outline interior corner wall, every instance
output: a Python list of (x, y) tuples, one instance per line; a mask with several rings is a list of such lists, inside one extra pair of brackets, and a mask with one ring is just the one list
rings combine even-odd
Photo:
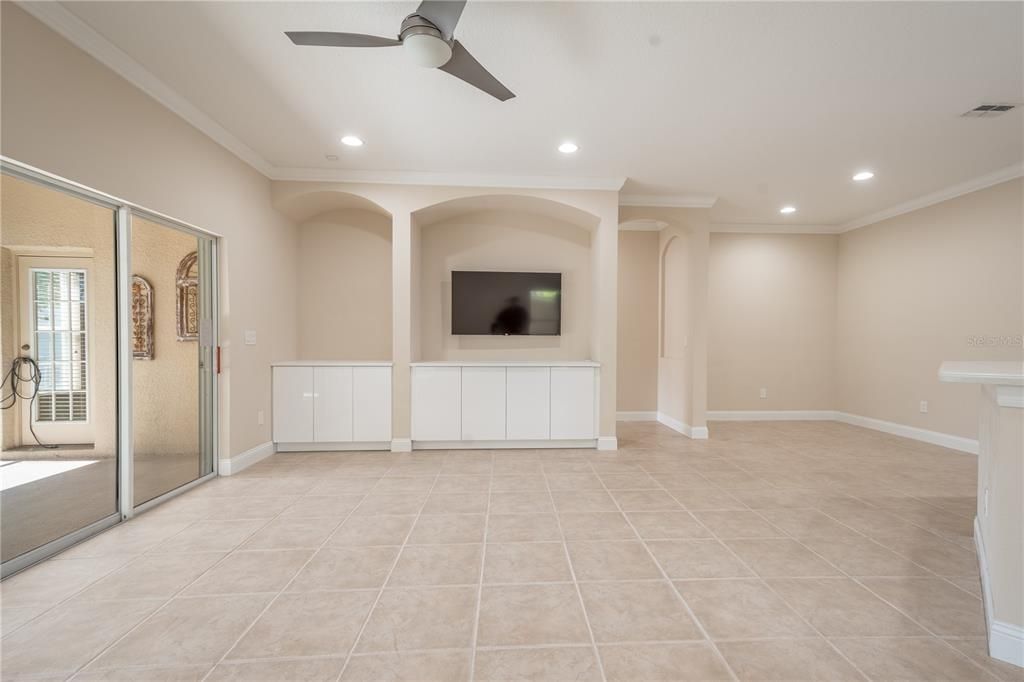
[[(835, 363), (838, 250), (838, 235), (715, 233), (710, 236), (708, 390), (709, 410), (717, 411), (836, 410)], [(760, 398), (760, 389), (767, 389), (767, 398)]]
[[(271, 440), (269, 419), (258, 425), (257, 411), (270, 415), (270, 362), (296, 356), (298, 233), (293, 224), (271, 208), (269, 181), (238, 158), (10, 2), (0, 3), (3, 96), (0, 110), (2, 153), (6, 156), (220, 234), (221, 290), (220, 331), (222, 347), (221, 404), (221, 457), (229, 457)], [(251, 346), (242, 343), (244, 329), (256, 331), (257, 343)]]
[(390, 360), (392, 356), (392, 250), (390, 217), (364, 210), (350, 209), (329, 212), (306, 221), (299, 226), (299, 259), (302, 264), (298, 274), (298, 357), (305, 359), (357, 361)]
[[(837, 351), (839, 409), (843, 412), (968, 438), (978, 438), (979, 387), (938, 382), (938, 366), (946, 360), (1022, 360), (1024, 328), (1024, 216), (1024, 179), (1017, 179), (842, 234), (839, 241)], [(921, 401), (928, 401), (928, 413), (920, 412)]]
[(658, 277), (659, 236), (657, 231), (620, 231), (619, 236), (619, 260), (618, 287), (617, 410), (621, 412), (641, 411), (652, 412), (657, 410), (658, 352)]

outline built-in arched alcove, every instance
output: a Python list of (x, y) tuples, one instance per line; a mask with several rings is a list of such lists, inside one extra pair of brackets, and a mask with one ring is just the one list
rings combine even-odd
[[(413, 257), (414, 323), (420, 360), (524, 360), (587, 359), (591, 358), (593, 290), (592, 236), (599, 218), (569, 205), (535, 197), (511, 195), (462, 197), (423, 209), (413, 214), (416, 237)], [(561, 333), (557, 336), (476, 336), (452, 334), (451, 273), (458, 270), (553, 272), (562, 274)]]
[(314, 191), (292, 195), (278, 202), (277, 207), (297, 223), (299, 262), (297, 288), (298, 355), (302, 358), (316, 360), (358, 361), (391, 359), (393, 343), (392, 332), (392, 219), (390, 213), (376, 203), (358, 195), (335, 191)]

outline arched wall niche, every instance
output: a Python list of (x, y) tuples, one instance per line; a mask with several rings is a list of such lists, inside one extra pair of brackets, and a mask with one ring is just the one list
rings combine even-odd
[[(601, 362), (600, 400), (601, 447), (614, 447), (615, 426), (618, 214), (618, 192), (606, 190), (483, 188), (325, 182), (275, 181), (271, 182), (272, 205), (300, 222), (334, 208), (362, 208), (390, 215), (392, 227), (392, 321), (393, 403), (392, 424), (395, 449), (409, 448), (410, 362), (437, 358), (424, 356), (423, 347), (433, 354), (431, 342), (422, 343), (424, 313), (421, 298), (423, 273), (422, 238), (440, 223), (485, 210), (533, 215), (571, 225), (590, 234), (588, 289), (583, 296), (589, 308), (588, 322), (567, 348), (485, 348), (473, 357), (530, 358), (560, 358), (555, 353), (578, 355)], [(328, 199), (324, 193), (344, 195), (342, 199)]]
[(337, 189), (303, 187), (303, 182), (296, 187), (296, 183), (284, 183), (285, 187), (279, 187), (276, 182), (272, 192), (272, 203), (278, 211), (299, 224), (317, 216), (335, 211), (356, 209), (391, 218), (391, 212), (371, 199), (361, 195)]
[[(571, 211), (549, 210), (541, 213), (533, 202), (499, 201), (459, 201), (459, 210), (432, 211), (426, 224), (416, 213), (419, 245), (417, 270), (419, 323), (418, 334), (420, 357), (424, 360), (491, 359), (589, 359), (591, 344), (592, 266), (592, 227)], [(562, 274), (561, 331), (560, 336), (456, 336), (451, 334), (451, 273), (455, 270), (472, 270), (558, 272)], [(568, 222), (568, 216), (581, 222)]]
[(392, 355), (392, 222), (390, 217), (378, 211), (361, 208), (340, 208), (310, 217), (298, 225), (298, 246), (300, 267), (298, 271), (298, 341), (300, 357), (321, 360), (389, 360)]

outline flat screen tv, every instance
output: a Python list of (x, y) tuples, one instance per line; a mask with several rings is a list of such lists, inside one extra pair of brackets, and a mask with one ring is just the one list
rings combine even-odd
[(463, 271), (452, 271), (452, 335), (533, 335), (556, 336), (561, 334), (561, 273)]

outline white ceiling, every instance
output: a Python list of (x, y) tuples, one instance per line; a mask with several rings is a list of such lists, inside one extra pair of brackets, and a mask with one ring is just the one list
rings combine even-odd
[[(663, 197), (717, 195), (712, 214), (715, 222), (839, 225), (1024, 162), (1021, 109), (992, 119), (960, 118), (960, 113), (986, 102), (1024, 102), (1024, 3), (593, 3), (491, 2), (469, 1), (455, 35), (518, 96), (504, 104), (441, 72), (413, 68), (398, 48), (368, 49), (299, 48), (282, 35), (285, 30), (350, 31), (392, 36), (417, 3), (167, 2), (70, 2), (63, 6), (277, 169), (330, 169), (586, 178), (626, 178), (623, 194)], [(366, 140), (363, 148), (343, 148), (338, 138), (351, 132)], [(574, 157), (557, 153), (556, 144), (571, 138), (581, 146)], [(854, 184), (849, 176), (866, 167), (878, 173), (870, 183)], [(790, 202), (800, 208), (794, 216), (780, 217), (777, 208)]]

